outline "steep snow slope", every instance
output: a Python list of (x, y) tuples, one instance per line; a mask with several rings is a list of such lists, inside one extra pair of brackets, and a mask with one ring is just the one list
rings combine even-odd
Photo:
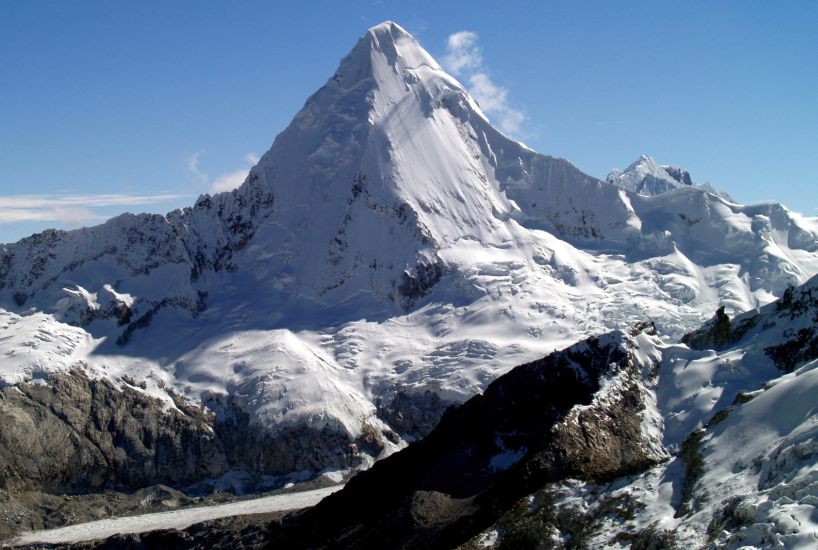
[(5, 327), (0, 337), (0, 376), (7, 385), (82, 363), (95, 376), (147, 378), (147, 391), (163, 396), (169, 389), (218, 408), (227, 396), (253, 418), (274, 430), (295, 424), (337, 430), (353, 439), (366, 429), (414, 436), (430, 429), (446, 401), (464, 401), (506, 370), (591, 333), (630, 326), (634, 319), (652, 318), (661, 332), (680, 337), (724, 303), (730, 312), (758, 307), (818, 271), (818, 222), (776, 205), (741, 206), (688, 187), (645, 198), (584, 174), (567, 161), (538, 154), (496, 131), (471, 97), (408, 33), (392, 22), (371, 28), (276, 140), (237, 191), (199, 198), (193, 207), (163, 216), (125, 214), (100, 226), (68, 232), (48, 231), (0, 248), (0, 303)]

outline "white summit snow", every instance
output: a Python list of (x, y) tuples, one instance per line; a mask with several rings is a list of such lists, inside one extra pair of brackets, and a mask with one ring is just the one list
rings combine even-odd
[(647, 198), (588, 176), (567, 161), (539, 154), (496, 131), (468, 93), (400, 26), (387, 22), (368, 30), (324, 86), (311, 97), (236, 191), (201, 197), (193, 207), (161, 215), (123, 215), (97, 227), (68, 232), (49, 231), (0, 247), (0, 303), (4, 327), (0, 336), (0, 378), (9, 385), (82, 363), (95, 376), (147, 378), (149, 391), (161, 396), (168, 387), (195, 400), (233, 394), (253, 418), (274, 430), (285, 425), (327, 426), (356, 436), (367, 423), (381, 430), (375, 404), (388, 402), (397, 391), (433, 391), (447, 400), (463, 401), (510, 368), (589, 334), (627, 326), (637, 319), (653, 319), (662, 333), (678, 336), (707, 319), (721, 303), (731, 312), (756, 308), (818, 271), (818, 219), (801, 217), (776, 204), (741, 206), (688, 186)]

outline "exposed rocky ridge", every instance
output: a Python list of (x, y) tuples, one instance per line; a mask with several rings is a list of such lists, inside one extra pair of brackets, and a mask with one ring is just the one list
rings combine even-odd
[[(0, 288), (13, 296), (18, 305), (24, 305), (32, 295), (46, 292), (58, 297), (60, 280), (66, 278), (79, 278), (92, 292), (96, 292), (93, 273), (82, 269), (87, 266), (106, 266), (109, 282), (131, 278), (149, 278), (152, 272), (161, 268), (170, 268), (177, 272), (175, 284), (183, 288), (193, 282), (203, 270), (232, 269), (231, 256), (245, 246), (274, 203), (273, 196), (265, 189), (252, 183), (258, 178), (250, 175), (247, 186), (211, 197), (206, 195), (200, 198), (193, 207), (174, 211), (165, 216), (149, 214), (123, 214), (99, 226), (69, 231), (48, 230), (0, 247)], [(168, 289), (156, 288), (157, 296), (166, 298)]]
[(758, 317), (754, 316), (743, 319), (740, 325), (734, 326), (729, 317), (724, 311), (724, 307), (720, 307), (712, 318), (700, 328), (683, 336), (682, 342), (695, 349), (720, 349), (735, 344), (758, 322)]
[[(705, 326), (686, 337), (688, 344), (702, 347), (702, 352), (677, 345), (664, 348), (657, 392), (658, 406), (665, 420), (663, 440), (675, 455), (670, 461), (607, 485), (571, 479), (544, 486), (521, 499), (488, 528), (460, 547), (464, 549), (491, 548), (590, 548), (613, 547), (668, 549), (685, 548), (732, 548), (812, 547), (818, 535), (815, 512), (817, 458), (815, 397), (818, 386), (818, 349), (812, 343), (818, 312), (818, 302), (814, 299), (818, 277), (799, 287), (789, 289), (779, 301), (731, 320), (721, 311)], [(700, 390), (695, 387), (708, 379)]]
[(512, 504), (535, 487), (571, 476), (602, 481), (647, 468), (665, 457), (644, 429), (645, 385), (651, 383), (654, 365), (637, 355), (639, 330), (634, 338), (621, 332), (590, 340), (515, 369), (491, 384), (483, 395), (448, 410), (439, 424), (426, 438), (353, 478), (344, 490), (327, 498), (315, 507), (274, 526), (270, 534), (271, 548), (327, 547), (398, 548), (423, 546), (445, 548), (460, 544), (490, 524)]

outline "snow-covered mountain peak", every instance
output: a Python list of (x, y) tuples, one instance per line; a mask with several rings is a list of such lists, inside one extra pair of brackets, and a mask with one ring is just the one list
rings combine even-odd
[(388, 21), (371, 28), (360, 38), (355, 46), (341, 62), (338, 69), (327, 85), (335, 83), (343, 90), (351, 90), (361, 86), (388, 95), (393, 101), (410, 89), (411, 84), (417, 80), (418, 75), (410, 76), (404, 71), (417, 69), (424, 67), (432, 71), (440, 71), (440, 67), (434, 59), (417, 41), (412, 35), (395, 23)]
[(692, 181), (688, 172), (678, 167), (666, 165), (659, 165), (651, 156), (643, 154), (623, 171), (615, 169), (608, 175), (607, 181), (624, 189), (638, 194), (650, 196), (687, 186), (693, 185)]
[(628, 191), (645, 196), (653, 196), (679, 189), (694, 189), (718, 196), (731, 202), (736, 202), (730, 195), (717, 189), (710, 182), (698, 183), (693, 181), (688, 171), (678, 166), (670, 165), (660, 165), (651, 156), (644, 154), (624, 170), (614, 169), (607, 176), (606, 181)]
[(409, 67), (425, 63), (437, 68), (437, 63), (422, 47), (412, 35), (399, 25), (391, 21), (385, 21), (368, 29), (367, 34), (360, 40), (366, 43), (372, 48), (385, 53), (391, 49), (399, 56), (389, 59), (395, 64), (401, 57)]

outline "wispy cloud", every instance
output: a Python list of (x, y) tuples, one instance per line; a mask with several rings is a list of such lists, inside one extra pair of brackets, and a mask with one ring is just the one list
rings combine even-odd
[(89, 207), (121, 206), (151, 204), (185, 197), (184, 195), (168, 194), (135, 195), (131, 194), (111, 194), (89, 195), (78, 194), (61, 196), (43, 195), (30, 195), (0, 196), (0, 209), (31, 208), (45, 208), (74, 206)]
[(455, 75), (460, 75), (467, 71), (481, 71), (483, 64), (481, 49), (477, 45), (477, 34), (470, 31), (461, 31), (452, 34), (448, 37), (447, 46), (447, 52), (443, 59), (444, 66)]
[(202, 182), (207, 182), (209, 179), (208, 174), (202, 171), (199, 166), (200, 157), (206, 152), (203, 150), (195, 153), (189, 157), (188, 162), (188, 168), (192, 175), (198, 180)]
[(208, 174), (200, 168), (199, 162), (204, 152), (203, 150), (192, 155), (188, 160), (188, 169), (195, 179), (209, 186), (209, 192), (214, 193), (229, 191), (238, 187), (243, 183), (247, 176), (251, 167), (259, 162), (260, 158), (254, 153), (248, 153), (243, 158), (246, 167), (241, 168), (220, 174), (211, 180)]
[(467, 83), (470, 92), (480, 105), (482, 110), (488, 115), (495, 119), (503, 132), (511, 136), (519, 136), (526, 118), (523, 111), (512, 106), (508, 99), (508, 89), (493, 82), (483, 61), (481, 49), (478, 45), (478, 35), (471, 31), (461, 31), (453, 34), (448, 37), (446, 53), (442, 60), (444, 67), (453, 74), (464, 79)]
[[(182, 194), (77, 194), (66, 192), (57, 194), (43, 195), (0, 195), (0, 226), (28, 222), (53, 224), (60, 227), (71, 228), (103, 222), (110, 217), (110, 209), (165, 203), (190, 197)], [(244, 167), (229, 171), (212, 178), (200, 165), (206, 151), (201, 150), (187, 158), (187, 168), (201, 190), (215, 193), (232, 190), (242, 184), (252, 166), (258, 163), (259, 157), (253, 153), (249, 153), (240, 160)]]
[(74, 227), (105, 220), (109, 217), (94, 210), (95, 208), (154, 204), (183, 198), (185, 195), (165, 194), (139, 195), (123, 194), (102, 194), (100, 195), (69, 195), (63, 196), (41, 195), (26, 195), (0, 196), (0, 224), (23, 222), (55, 222), (65, 226)]

